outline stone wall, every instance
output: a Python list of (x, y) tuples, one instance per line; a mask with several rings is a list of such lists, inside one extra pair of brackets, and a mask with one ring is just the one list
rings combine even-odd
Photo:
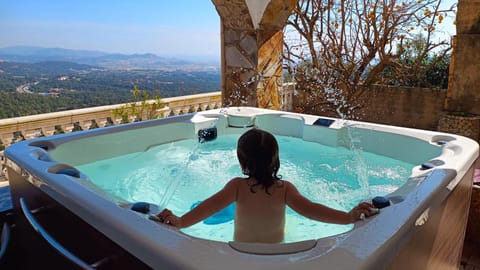
[(438, 131), (456, 134), (468, 137), (478, 142), (480, 133), (480, 117), (476, 115), (470, 114), (457, 114), (449, 112), (443, 113), (438, 126)]
[[(358, 106), (349, 118), (362, 121), (407, 127), (431, 130), (436, 130), (442, 112), (447, 89), (432, 89), (403, 87), (373, 86), (363, 92), (353, 105)], [(299, 103), (299, 99), (303, 98), (302, 91), (296, 89), (297, 93), (294, 97), (293, 104), (294, 108)], [(316, 112), (306, 112), (325, 116), (338, 117), (338, 115), (328, 114), (322, 113), (321, 108)]]
[(374, 86), (363, 94), (359, 99), (360, 104), (364, 105), (354, 113), (363, 121), (372, 122), (392, 125), (431, 130), (436, 130), (442, 112), (447, 89), (430, 89), (422, 88), (400, 87)]

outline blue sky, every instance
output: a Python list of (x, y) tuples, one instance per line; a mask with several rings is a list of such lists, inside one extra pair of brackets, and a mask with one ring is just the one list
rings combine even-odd
[[(59, 47), (71, 49), (97, 50), (107, 52), (131, 54), (136, 53), (153, 53), (165, 56), (189, 56), (220, 57), (220, 19), (211, 0), (0, 0), (0, 47), (15, 46), (23, 45), (28, 46)], [(452, 22), (454, 18), (449, 18), (442, 26), (452, 35), (455, 31)], [(457, 1), (451, 0), (446, 0), (443, 5), (450, 5)]]
[(220, 56), (220, 20), (213, 3), (209, 0), (0, 0), (0, 47), (15, 46), (21, 45), (94, 50), (119, 53), (154, 53), (160, 55), (183, 55)]

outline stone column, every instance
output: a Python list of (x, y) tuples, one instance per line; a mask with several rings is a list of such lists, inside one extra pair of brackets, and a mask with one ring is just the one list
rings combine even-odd
[(89, 130), (92, 125), (93, 125), (93, 121), (91, 120), (86, 120), (82, 121), (79, 121), (80, 127), (81, 125), (82, 130)]
[(480, 85), (479, 87), (480, 78), (480, 0), (459, 0), (458, 5), (457, 20), (456, 27), (457, 33), (453, 43), (453, 51), (451, 61), (451, 66), (447, 96), (445, 103), (445, 110), (468, 113), (480, 115)]
[(56, 130), (55, 131), (55, 126), (43, 126), (45, 127), (41, 127), (41, 130), (44, 136), (50, 136), (54, 135), (54, 134)]
[(453, 50), (450, 63), (448, 87), (447, 96), (445, 100), (445, 112), (439, 120), (438, 130), (444, 132), (453, 133), (469, 137), (479, 142), (480, 134), (480, 98), (480, 89), (479, 85), (480, 77), (480, 0), (459, 0), (458, 5), (456, 29), (458, 34), (453, 38), (452, 43)]
[(95, 121), (96, 125), (100, 128), (105, 127), (107, 125), (108, 121), (106, 117), (99, 117), (101, 118), (96, 118)]
[(61, 125), (61, 129), (62, 129), (64, 133), (70, 133), (72, 132), (74, 128), (74, 124), (72, 123), (65, 123), (67, 124), (63, 124)]
[(222, 103), (223, 107), (234, 106), (250, 106), (273, 109), (281, 109), (281, 102), (279, 91), (282, 85), (282, 62), (283, 40), (283, 29), (291, 12), (298, 0), (212, 0), (221, 18), (222, 36)]
[(8, 132), (10, 133), (6, 133), (0, 134), (0, 140), (5, 148), (12, 144), (14, 139), (14, 136), (13, 132)]

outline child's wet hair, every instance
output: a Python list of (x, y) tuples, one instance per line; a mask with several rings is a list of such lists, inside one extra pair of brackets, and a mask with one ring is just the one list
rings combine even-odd
[(268, 188), (272, 186), (275, 182), (281, 178), (277, 174), (280, 167), (279, 154), (279, 149), (277, 141), (273, 135), (265, 131), (254, 128), (244, 133), (239, 139), (237, 146), (237, 154), (243, 173), (250, 178), (254, 177), (258, 182), (251, 187), (251, 191), (254, 192), (253, 187), (259, 185), (261, 185), (265, 192), (269, 193)]

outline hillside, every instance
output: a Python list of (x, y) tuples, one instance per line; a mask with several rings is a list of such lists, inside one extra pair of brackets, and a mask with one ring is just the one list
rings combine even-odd
[(91, 65), (60, 61), (49, 61), (35, 63), (0, 61), (0, 118), (6, 118), (71, 109), (122, 103), (131, 101), (132, 97), (131, 91), (135, 86), (152, 96), (169, 97), (216, 91), (220, 90), (221, 75), (219, 70), (146, 69), (110, 69)]
[(50, 76), (71, 75), (94, 71), (97, 70), (103, 70), (104, 68), (88, 65), (69, 62), (61, 61), (49, 61), (34, 63), (5, 62), (0, 62), (0, 74), (3, 74), (3, 76), (12, 76), (29, 77), (33, 78), (35, 77)]

